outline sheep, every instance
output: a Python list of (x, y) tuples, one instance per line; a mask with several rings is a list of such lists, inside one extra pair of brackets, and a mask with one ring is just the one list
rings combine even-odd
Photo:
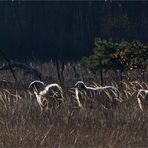
[(47, 110), (52, 107), (55, 107), (55, 104), (58, 103), (60, 104), (63, 100), (64, 96), (63, 98), (63, 91), (60, 85), (56, 84), (57, 83), (46, 85), (41, 81), (36, 80), (36, 81), (31, 82), (28, 88), (33, 91), (37, 99), (37, 101), (40, 107), (41, 111), (41, 112), (45, 109)]
[[(87, 97), (87, 99), (91, 99), (92, 101), (92, 98), (97, 100), (100, 103), (107, 109), (111, 109), (115, 108), (118, 102), (121, 102), (119, 95), (119, 90), (116, 88), (112, 86), (96, 87), (89, 87), (85, 85), (83, 81), (78, 81), (75, 85), (75, 93), (77, 102), (79, 106), (79, 107), (83, 107), (80, 101), (80, 96), (88, 96)], [(83, 97), (82, 101), (84, 98), (86, 97)]]
[(144, 108), (145, 110), (148, 106), (148, 90), (144, 89), (140, 89), (138, 92), (137, 97), (138, 104), (140, 109), (142, 110), (140, 111), (144, 111)]

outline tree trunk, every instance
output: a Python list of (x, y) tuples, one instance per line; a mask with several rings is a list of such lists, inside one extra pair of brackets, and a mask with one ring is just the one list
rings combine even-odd
[(102, 60), (100, 58), (100, 77), (101, 85), (103, 85), (103, 71), (102, 64)]
[(16, 78), (15, 72), (11, 66), (11, 64), (9, 58), (5, 55), (6, 54), (2, 52), (2, 55), (8, 64), (9, 67), (15, 81), (17, 84), (17, 76)]

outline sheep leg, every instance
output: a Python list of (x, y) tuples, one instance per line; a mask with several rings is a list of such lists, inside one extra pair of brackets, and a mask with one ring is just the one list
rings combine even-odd
[(75, 91), (76, 95), (76, 99), (79, 106), (80, 107), (82, 108), (82, 104), (80, 102), (78, 94), (79, 95), (77, 88)]
[(139, 97), (137, 98), (140, 109), (143, 111), (143, 109), (140, 98)]

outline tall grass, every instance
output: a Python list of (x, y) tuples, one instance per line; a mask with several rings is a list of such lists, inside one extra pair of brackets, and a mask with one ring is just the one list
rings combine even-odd
[[(142, 113), (138, 107), (138, 104), (136, 98), (136, 94), (139, 87), (148, 88), (147, 84), (147, 80), (142, 80), (142, 78), (137, 78), (138, 72), (135, 72), (136, 74), (132, 81), (124, 80), (123, 82), (119, 82), (113, 72), (110, 71), (104, 75), (105, 79), (105, 84), (110, 84), (114, 85), (120, 89), (122, 97), (124, 101), (120, 104), (118, 106), (116, 110), (107, 110), (98, 104), (93, 108), (88, 108), (80, 109), (77, 104), (71, 89), (74, 85), (76, 81), (83, 78), (87, 84), (93, 85), (93, 81), (99, 85), (100, 80), (98, 74), (92, 75), (85, 69), (77, 67), (77, 74), (75, 74), (71, 65), (67, 64), (65, 67), (64, 75), (65, 95), (65, 100), (61, 106), (56, 111), (50, 112), (45, 112), (41, 114), (40, 109), (37, 103), (35, 96), (27, 90), (27, 86), (33, 78), (28, 75), (23, 81), (22, 78), (21, 72), (17, 71), (17, 76), (21, 81), (22, 86), (18, 85), (4, 86), (0, 88), (0, 147), (64, 147), (107, 147), (111, 148), (120, 147), (138, 147), (136, 148), (148, 147), (148, 125), (147, 123), (148, 119), (147, 112)], [(55, 65), (52, 63), (41, 63), (35, 64), (31, 64), (43, 73), (45, 83), (58, 82)], [(10, 72), (0, 72), (0, 78), (7, 78)], [(9, 80), (13, 79), (9, 76)]]

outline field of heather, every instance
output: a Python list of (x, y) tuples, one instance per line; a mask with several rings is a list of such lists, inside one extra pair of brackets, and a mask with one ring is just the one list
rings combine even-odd
[[(148, 147), (148, 111), (143, 112), (139, 109), (136, 97), (137, 93), (140, 88), (148, 89), (148, 77), (147, 73), (143, 74), (140, 70), (129, 72), (127, 78), (127, 73), (123, 74), (123, 79), (121, 82), (119, 73), (108, 70), (104, 70), (104, 85), (111, 85), (115, 86), (120, 90), (120, 94), (123, 100), (117, 107), (115, 110), (108, 110), (96, 102), (97, 105), (93, 108), (86, 108), (80, 109), (77, 104), (73, 90), (74, 84), (79, 80), (83, 80), (88, 85), (101, 84), (100, 81), (99, 72), (92, 74), (86, 69), (77, 64), (66, 63), (64, 67), (62, 83), (61, 85), (64, 90), (64, 102), (53, 112), (45, 112), (41, 114), (39, 106), (33, 93), (28, 90), (27, 87), (34, 78), (30, 75), (23, 75), (21, 70), (16, 71), (16, 75), (18, 79), (18, 84), (13, 83), (13, 77), (10, 71), (0, 71), (0, 79), (9, 81), (8, 85), (1, 82), (0, 93), (0, 147), (32, 147), (71, 148), (78, 147), (115, 148), (144, 148)], [(60, 83), (57, 74), (56, 66), (52, 62), (46, 63), (36, 62), (38, 63), (29, 63), (35, 68), (39, 70), (43, 75), (42, 79), (46, 84), (55, 83)]]

